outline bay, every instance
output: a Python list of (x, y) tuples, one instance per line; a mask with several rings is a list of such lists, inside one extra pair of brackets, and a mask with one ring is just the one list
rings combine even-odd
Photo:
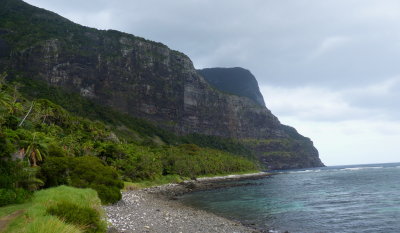
[(400, 232), (400, 163), (393, 163), (389, 164), (381, 164), (338, 166), (300, 170), (278, 171), (271, 176), (260, 180), (244, 181), (236, 181), (250, 183), (249, 185), (189, 193), (179, 198), (185, 204), (209, 211), (225, 217), (237, 220), (260, 229), (269, 230), (273, 232), (309, 233), (318, 232), (382, 232), (391, 233)]

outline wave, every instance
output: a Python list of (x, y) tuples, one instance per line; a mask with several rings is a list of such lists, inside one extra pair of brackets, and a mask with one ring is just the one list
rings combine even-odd
[[(329, 167), (322, 169), (317, 169), (297, 170), (289, 170), (285, 171), (281, 170), (279, 171), (275, 171), (275, 173), (282, 174), (288, 174), (305, 173), (309, 173), (328, 172), (347, 171), (355, 171), (367, 169), (376, 169), (391, 168), (387, 166), (362, 166), (360, 167)], [(395, 168), (400, 168), (400, 166), (396, 166)]]
[(385, 167), (355, 167), (351, 168), (344, 168), (339, 170), (346, 171), (354, 171), (368, 169), (380, 169)]
[(291, 174), (296, 173), (311, 173), (311, 172), (315, 173), (323, 171), (321, 169), (317, 169), (315, 170), (304, 170), (296, 171), (282, 172), (279, 173), (287, 173)]

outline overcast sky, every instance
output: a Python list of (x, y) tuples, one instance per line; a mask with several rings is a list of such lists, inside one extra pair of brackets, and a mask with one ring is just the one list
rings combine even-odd
[(215, 67), (243, 67), (248, 69), (256, 76), (268, 108), (285, 124), (294, 126), (302, 134), (312, 139), (319, 150), (322, 161), (328, 165), (377, 163), (382, 162), (400, 162), (400, 29), (400, 1), (396, 0), (211, 0), (121, 0), (117, 1), (103, 0), (26, 0), (30, 4), (53, 11), (75, 22), (100, 29), (115, 29), (163, 43), (174, 49), (186, 53), (192, 60), (196, 68)]

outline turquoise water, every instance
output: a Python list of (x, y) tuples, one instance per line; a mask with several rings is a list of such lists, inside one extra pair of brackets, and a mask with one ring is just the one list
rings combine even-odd
[(273, 176), (259, 180), (247, 181), (239, 181), (250, 185), (206, 191), (195, 192), (180, 197), (183, 203), (210, 211), (222, 216), (234, 219), (261, 229), (273, 230), (277, 232), (289, 231), (290, 233), (337, 232), (373, 232), (396, 233), (400, 232), (400, 163), (394, 164), (381, 164), (350, 166), (341, 166), (303, 170), (296, 170), (284, 172), (278, 172)]

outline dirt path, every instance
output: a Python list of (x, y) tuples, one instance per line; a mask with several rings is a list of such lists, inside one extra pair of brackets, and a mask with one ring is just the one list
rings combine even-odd
[(18, 210), (11, 214), (0, 218), (0, 232), (4, 232), (7, 228), (7, 227), (10, 222), (24, 213), (24, 210)]

